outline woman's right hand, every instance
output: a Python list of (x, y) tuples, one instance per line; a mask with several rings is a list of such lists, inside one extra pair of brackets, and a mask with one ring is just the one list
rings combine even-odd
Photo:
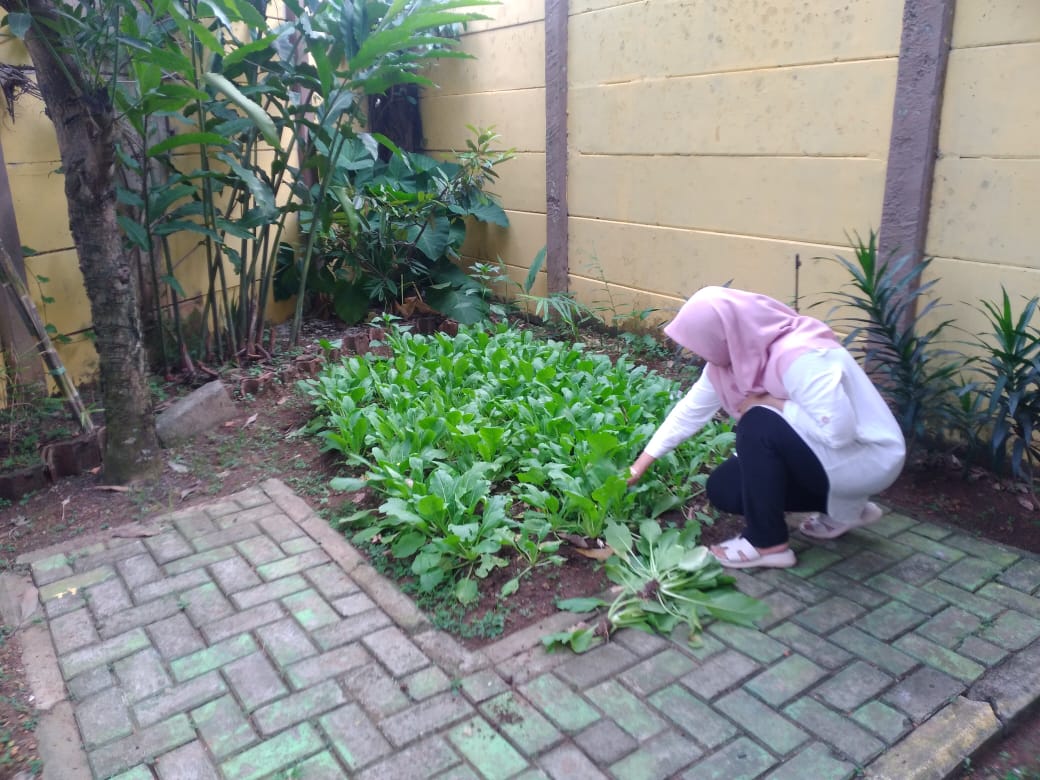
[(637, 484), (650, 465), (654, 462), (655, 458), (644, 452), (642, 452), (629, 468), (629, 476), (627, 480), (628, 487), (631, 487)]

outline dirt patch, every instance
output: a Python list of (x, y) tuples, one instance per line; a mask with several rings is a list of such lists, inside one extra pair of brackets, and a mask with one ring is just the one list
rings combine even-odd
[[(185, 446), (165, 451), (167, 467), (157, 481), (128, 489), (109, 490), (96, 473), (67, 479), (0, 509), (0, 570), (10, 569), (19, 554), (130, 522), (210, 501), (275, 476), (303, 495), (326, 520), (352, 512), (354, 498), (328, 492), (329, 478), (344, 473), (333, 457), (321, 453), (317, 440), (297, 433), (311, 419), (309, 406), (296, 390), (285, 364), (307, 365), (321, 352), (317, 339), (337, 340), (346, 330), (340, 324), (316, 322), (308, 325), (306, 348), (301, 355), (292, 354), (276, 363), (226, 371), (222, 377), (241, 407), (238, 418)], [(886, 503), (919, 519), (955, 525), (977, 535), (1040, 553), (1040, 513), (1017, 485), (980, 470), (966, 471), (948, 457), (911, 464), (897, 483), (881, 497)], [(440, 607), (431, 617), (444, 628), (457, 632), (465, 644), (474, 649), (555, 613), (557, 599), (600, 594), (608, 587), (601, 562), (586, 558), (564, 544), (565, 565), (539, 567), (523, 575), (519, 589), (505, 600), (498, 597), (501, 586), (524, 570), (517, 560), (491, 574), (481, 585), (481, 600), (467, 612)], [(0, 654), (0, 779), (38, 766), (33, 729), (35, 721), (16, 642), (3, 633)], [(1040, 777), (1040, 715), (1021, 723), (1014, 736), (995, 745), (964, 777)], [(666, 351), (649, 349), (638, 357), (652, 368), (677, 378), (685, 375), (688, 366)], [(710, 544), (735, 536), (743, 526), (739, 518), (719, 516), (702, 530), (702, 543)], [(598, 334), (586, 338), (589, 347), (615, 356), (630, 349), (630, 344)], [(192, 387), (156, 381), (160, 403), (167, 403)], [(385, 557), (372, 563), (391, 572), (396, 563)], [(68, 419), (57, 413), (57, 425), (69, 427)], [(265, 376), (262, 389), (247, 379)], [(1035, 774), (1008, 775), (1012, 768)], [(666, 520), (683, 523), (679, 514)]]

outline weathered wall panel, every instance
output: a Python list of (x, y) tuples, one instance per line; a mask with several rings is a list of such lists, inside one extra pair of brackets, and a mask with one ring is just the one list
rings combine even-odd
[(590, 3), (570, 2), (576, 28), (581, 32), (571, 36), (571, 83), (576, 86), (636, 81), (649, 77), (666, 78), (805, 64), (893, 57), (898, 53), (902, 0), (862, 0), (838, 5), (744, 0), (722, 3), (699, 0), (658, 0), (625, 4), (597, 3), (601, 12), (581, 12)]
[(944, 314), (955, 318), (958, 326), (973, 334), (983, 329), (985, 322), (979, 308), (981, 300), (998, 301), (1003, 285), (1019, 310), (1024, 298), (1040, 292), (1040, 256), (1037, 252), (1034, 229), (1040, 196), (1040, 89), (1036, 78), (1040, 70), (1040, 5), (1030, 0), (1000, 4), (971, 0), (961, 0), (957, 5), (944, 99), (926, 253), (937, 258), (930, 269), (939, 297), (953, 306)]
[[(788, 0), (740, 0), (729, 5), (690, 0), (570, 0), (568, 76), (570, 287), (580, 298), (601, 294), (607, 284), (625, 298), (651, 297), (658, 308), (673, 308), (700, 285), (731, 280), (788, 299), (794, 294), (794, 255), (802, 257), (801, 291), (813, 297), (844, 282), (835, 263), (811, 258), (835, 255), (849, 231), (865, 232), (879, 223), (901, 24), (902, 0), (859, 0), (834, 9)], [(530, 210), (544, 214), (544, 171), (538, 170), (545, 141), (544, 92), (534, 83), (544, 60), (544, 22), (529, 1), (493, 12), (496, 21), (472, 26), (462, 46), (482, 59), (440, 67), (433, 73), (442, 88), (428, 91), (422, 104), (428, 148), (439, 151), (462, 146), (465, 123), (494, 124), (508, 145), (526, 153), (503, 168), (499, 191), (511, 216)], [(534, 220), (516, 218), (509, 231), (485, 231), (483, 239), (467, 241), (466, 254), (491, 259), (498, 255), (520, 276), (546, 235), (529, 236)], [(518, 184), (521, 177), (542, 177), (542, 189)], [(506, 235), (523, 231), (526, 235), (512, 242)]]

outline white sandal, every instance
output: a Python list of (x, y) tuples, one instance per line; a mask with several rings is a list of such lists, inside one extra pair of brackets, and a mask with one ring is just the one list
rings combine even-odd
[(834, 539), (855, 528), (871, 524), (879, 520), (883, 515), (883, 511), (877, 504), (867, 501), (858, 520), (846, 523), (839, 522), (825, 514), (817, 514), (807, 519), (800, 524), (799, 529), (801, 533), (808, 537), (822, 539)]
[[(789, 548), (778, 552), (762, 554), (746, 539), (742, 537), (738, 537), (716, 545), (711, 552), (723, 567), (737, 569), (760, 567), (769, 568), (788, 568), (796, 565), (796, 558), (794, 552)], [(720, 550), (721, 554), (715, 552), (715, 548)]]

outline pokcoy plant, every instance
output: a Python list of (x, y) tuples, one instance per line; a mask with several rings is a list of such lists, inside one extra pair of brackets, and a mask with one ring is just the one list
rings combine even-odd
[(707, 617), (748, 626), (769, 613), (764, 603), (735, 590), (733, 577), (728, 575), (707, 548), (696, 544), (695, 527), (662, 529), (657, 521), (647, 520), (640, 524), (638, 534), (633, 534), (625, 524), (611, 523), (606, 528), (605, 539), (613, 554), (605, 563), (607, 577), (617, 585), (617, 594), (611, 602), (596, 597), (561, 600), (557, 605), (563, 610), (586, 613), (605, 607), (607, 612), (592, 626), (584, 622), (569, 630), (546, 636), (541, 641), (550, 651), (566, 647), (580, 653), (607, 639), (617, 629), (630, 628), (669, 636), (682, 624), (687, 625), (690, 644), (699, 645), (703, 617)]
[(648, 479), (629, 491), (624, 470), (678, 396), (677, 384), (630, 362), (587, 353), (578, 345), (535, 339), (531, 333), (500, 324), (488, 330), (464, 325), (457, 337), (417, 335), (391, 326), (386, 338), (392, 357), (352, 356), (300, 384), (314, 402), (316, 417), (307, 429), (324, 440), (324, 449), (340, 453), (362, 476), (336, 479), (332, 488), (344, 491), (370, 490), (383, 500), (376, 512), (361, 512), (341, 520), (358, 541), (379, 540), (397, 557), (409, 561), (422, 589), (431, 590), (453, 583), (459, 600), (472, 601), (479, 595), (476, 582), (517, 554), (531, 567), (554, 561), (561, 533), (598, 540), (609, 522), (656, 517), (682, 507), (703, 488), (697, 470), (724, 458), (732, 446), (733, 434), (724, 423), (714, 424), (660, 461), (670, 480)]

